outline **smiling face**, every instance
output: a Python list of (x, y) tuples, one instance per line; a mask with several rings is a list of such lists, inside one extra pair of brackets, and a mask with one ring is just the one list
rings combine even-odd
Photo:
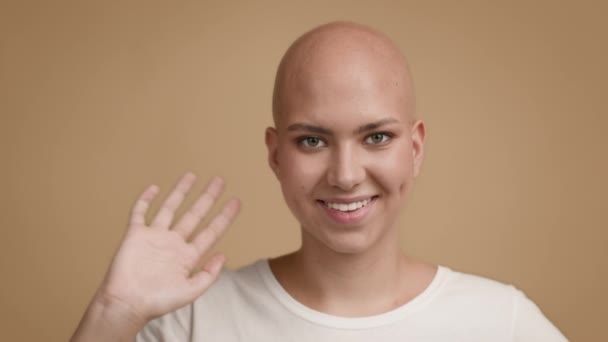
[(414, 119), (411, 85), (403, 57), (386, 38), (357, 26), (336, 25), (317, 29), (299, 39), (288, 51), (280, 66), (275, 87), (274, 107), (276, 128), (267, 128), (266, 141), (269, 151), (269, 162), (279, 181), (287, 204), (303, 228), (303, 244), (320, 244), (338, 253), (360, 253), (383, 241), (396, 242), (396, 223), (399, 212), (405, 203), (422, 161), (424, 137), (424, 124)]

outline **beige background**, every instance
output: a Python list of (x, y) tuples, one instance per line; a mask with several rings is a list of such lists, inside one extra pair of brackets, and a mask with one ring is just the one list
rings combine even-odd
[(416, 81), (420, 113), (429, 127), (427, 158), (411, 204), (403, 218), (403, 247), (419, 257), (457, 269), (512, 283), (525, 291), (572, 341), (608, 341), (605, 325), (608, 314), (608, 228), (606, 196), (608, 188), (606, 79), (606, 9), (597, 2), (554, 1), (482, 2), (443, 1), (296, 2), (113, 2), (3, 1), (0, 8), (1, 215), (0, 286), (2, 341), (64, 341), (73, 330), (105, 270), (124, 229), (128, 212), (135, 197), (149, 183), (158, 183), (164, 191), (186, 170), (193, 170), (204, 180), (217, 173), (228, 179), (228, 193), (242, 197), (244, 212), (219, 246), (233, 267), (293, 250), (299, 243), (298, 228), (281, 199), (279, 187), (266, 165), (263, 129), (270, 124), (270, 97), (275, 67), (290, 42), (305, 30), (330, 20), (347, 19), (369, 24), (389, 34), (408, 55)]

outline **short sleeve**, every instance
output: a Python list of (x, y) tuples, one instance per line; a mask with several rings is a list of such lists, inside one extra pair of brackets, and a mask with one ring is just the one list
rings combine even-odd
[(567, 338), (547, 319), (537, 305), (532, 301), (520, 290), (516, 290), (513, 311), (513, 341), (520, 342), (535, 342), (539, 341), (548, 342), (568, 342)]
[(144, 328), (140, 331), (136, 337), (136, 342), (186, 342), (190, 341), (189, 327), (191, 326), (191, 317), (192, 309), (191, 305), (187, 305), (175, 311), (157, 318), (148, 322)]

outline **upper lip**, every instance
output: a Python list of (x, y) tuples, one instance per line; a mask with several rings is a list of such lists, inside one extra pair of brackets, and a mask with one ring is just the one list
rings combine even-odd
[(320, 199), (321, 201), (326, 202), (344, 204), (352, 203), (361, 201), (373, 198), (376, 195), (362, 195), (364, 196), (348, 197), (350, 198), (337, 197)]

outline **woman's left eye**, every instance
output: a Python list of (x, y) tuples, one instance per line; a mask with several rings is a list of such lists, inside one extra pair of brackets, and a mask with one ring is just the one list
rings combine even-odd
[(376, 133), (367, 137), (365, 141), (367, 144), (376, 145), (381, 144), (387, 142), (390, 138), (389, 134), (383, 133)]

